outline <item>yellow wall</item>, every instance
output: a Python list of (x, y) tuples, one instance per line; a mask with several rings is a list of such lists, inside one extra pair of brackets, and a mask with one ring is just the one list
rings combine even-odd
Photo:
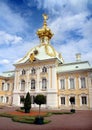
[[(86, 76), (88, 76), (88, 72), (75, 72), (71, 73), (64, 73), (58, 74), (57, 78), (58, 76), (58, 81), (59, 83), (60, 81), (61, 77), (65, 77), (65, 89), (63, 90), (59, 89), (59, 87), (58, 87), (58, 93), (59, 96), (66, 95), (66, 97), (70, 96), (71, 95), (75, 95), (76, 99), (76, 106), (79, 110), (80, 108), (80, 100), (79, 96), (82, 94), (84, 94), (88, 96), (89, 95), (88, 82), (87, 80), (86, 86), (87, 84), (86, 88), (79, 88), (79, 80), (80, 76), (88, 77)], [(75, 79), (75, 87), (77, 88), (73, 89), (69, 89), (68, 86), (68, 80), (70, 76), (74, 77)], [(89, 109), (89, 100), (88, 102), (88, 106), (87, 106)], [(69, 100), (67, 97), (67, 102), (69, 102)], [(60, 85), (59, 84), (58, 82), (58, 86)], [(57, 107), (60, 107), (60, 103), (59, 106)]]
[[(1, 103), (0, 101), (0, 105), (11, 105), (12, 99), (13, 85), (14, 79), (12, 78), (8, 79), (10, 78), (6, 78), (0, 77), (0, 98), (1, 96), (6, 97), (6, 96), (10, 98), (9, 99), (8, 103)], [(2, 89), (2, 85), (3, 81), (9, 83), (10, 83), (10, 85), (9, 90), (5, 90), (7, 91), (3, 90)]]

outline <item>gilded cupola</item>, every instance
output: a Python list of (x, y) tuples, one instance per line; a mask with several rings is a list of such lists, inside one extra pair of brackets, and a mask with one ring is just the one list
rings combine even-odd
[(43, 25), (41, 29), (38, 29), (37, 34), (40, 39), (41, 43), (44, 44), (48, 44), (50, 39), (52, 38), (53, 34), (49, 28), (48, 29), (47, 22), (48, 16), (45, 14), (43, 14), (43, 17), (44, 21)]

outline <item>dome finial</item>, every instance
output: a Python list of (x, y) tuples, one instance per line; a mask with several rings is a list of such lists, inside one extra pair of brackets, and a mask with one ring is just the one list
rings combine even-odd
[(52, 38), (53, 34), (49, 28), (48, 29), (47, 23), (48, 15), (44, 14), (42, 15), (44, 20), (42, 28), (38, 29), (37, 32), (38, 37), (40, 38), (41, 44), (49, 44), (49, 40)]
[(46, 20), (48, 19), (48, 15), (44, 14), (41, 16), (43, 16), (44, 22), (44, 26), (47, 26), (47, 21)]

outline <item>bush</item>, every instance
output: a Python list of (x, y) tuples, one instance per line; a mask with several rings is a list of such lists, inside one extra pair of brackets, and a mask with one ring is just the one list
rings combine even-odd
[(75, 113), (75, 109), (73, 109), (69, 110), (73, 113)]

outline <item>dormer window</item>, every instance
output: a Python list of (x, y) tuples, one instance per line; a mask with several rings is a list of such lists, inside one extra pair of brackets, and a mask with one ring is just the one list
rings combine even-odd
[(26, 72), (23, 68), (22, 73), (23, 76), (24, 74), (25, 76)]
[(43, 67), (42, 72), (47, 72), (47, 68), (45, 67)]
[(33, 68), (32, 67), (31, 74), (35, 74), (36, 72), (37, 71)]

